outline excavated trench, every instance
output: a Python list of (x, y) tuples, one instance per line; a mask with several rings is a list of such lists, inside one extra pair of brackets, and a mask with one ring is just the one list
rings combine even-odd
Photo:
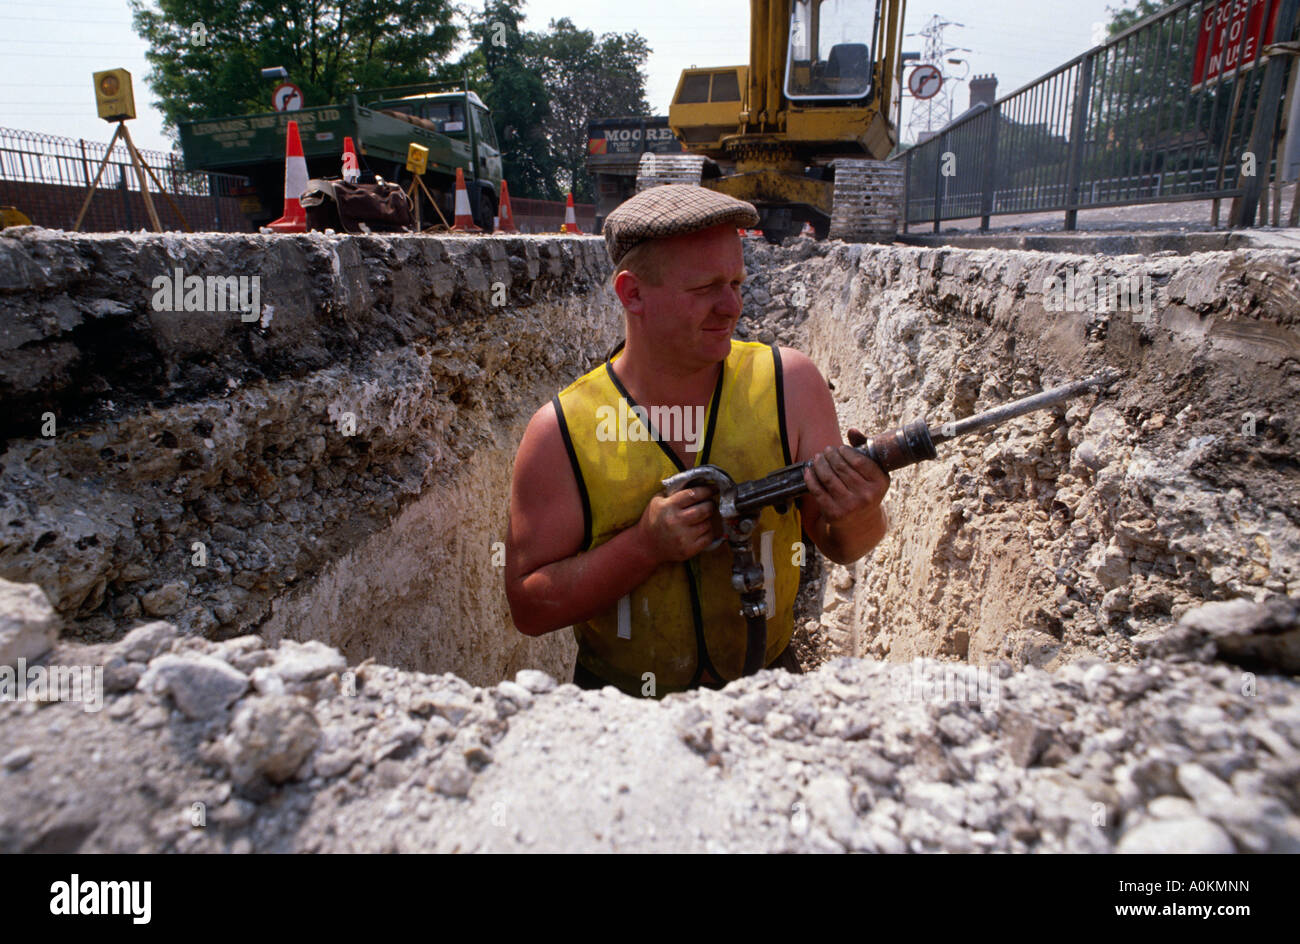
[[(491, 684), (527, 667), (567, 679), (574, 649), (565, 632), (533, 641), (512, 630), (500, 582), (511, 457), (532, 411), (603, 356), (622, 331), (601, 241), (577, 238), (444, 239), (221, 236), (69, 236), (28, 228), (0, 238), (0, 384), (6, 404), (0, 474), (0, 578), (40, 585), (64, 620), (64, 637), (110, 641), (143, 620), (160, 618), (214, 640), (256, 631), (268, 639), (323, 640), (349, 657)], [(913, 418), (952, 419), (1109, 366), (1123, 373), (1108, 396), (1089, 396), (944, 447), (937, 461), (895, 472), (889, 496), (890, 534), (872, 555), (850, 567), (809, 565), (795, 646), (806, 668), (840, 655), (1052, 666), (1084, 653), (1129, 662), (1136, 644), (1207, 600), (1300, 593), (1300, 468), (1293, 451), (1300, 377), (1300, 256), (1284, 249), (1110, 257), (995, 250), (860, 247), (800, 240), (783, 249), (746, 239), (749, 280), (739, 336), (794, 345), (810, 354), (832, 383), (842, 424), (876, 432)], [(259, 276), (261, 309), (252, 314), (160, 308), (157, 277)], [(1151, 311), (1109, 311), (1082, 287), (1122, 276), (1153, 293)]]
[[(802, 348), (832, 382), (842, 425), (878, 432), (919, 416), (941, 422), (1108, 367), (1121, 372), (1112, 389), (942, 447), (938, 460), (894, 472), (888, 499), (891, 531), (869, 557), (847, 568), (809, 558), (794, 645), (807, 673), (765, 672), (727, 686), (653, 700), (566, 685), (575, 652), (565, 632), (531, 640), (512, 629), (501, 583), (513, 451), (533, 410), (604, 356), (622, 329), (599, 239), (75, 235), (19, 227), (0, 240), (0, 851), (1272, 851), (1300, 851), (1300, 507), (1295, 442), (1300, 385), (1300, 253), (1286, 248), (1112, 256), (987, 249), (745, 243), (750, 278), (738, 336)], [(78, 671), (92, 690), (16, 689), (10, 668), (25, 659), (32, 679)], [(1095, 289), (1122, 278), (1153, 294), (1100, 306)], [(233, 276), (235, 305), (217, 304)]]

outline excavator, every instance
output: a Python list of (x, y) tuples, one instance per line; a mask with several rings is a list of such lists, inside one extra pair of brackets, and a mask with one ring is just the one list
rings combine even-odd
[(816, 237), (863, 242), (892, 240), (902, 206), (902, 165), (884, 160), (895, 147), (898, 131), (891, 120), (900, 91), (897, 77), (906, 0), (751, 0), (750, 63), (742, 66), (687, 69), (681, 74), (669, 112), (669, 125), (683, 146), (682, 155), (644, 154), (638, 169), (637, 190), (668, 183), (695, 183), (750, 202), (758, 208), (763, 236), (775, 244), (811, 225)]

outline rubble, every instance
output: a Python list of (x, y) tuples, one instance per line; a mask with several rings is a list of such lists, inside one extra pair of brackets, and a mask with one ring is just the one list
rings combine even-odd
[[(606, 690), (583, 691), (531, 669), (484, 689), (450, 675), (429, 675), (371, 664), (345, 668), (337, 651), (313, 645), (314, 655), (336, 668), (305, 694), (261, 694), (247, 687), (234, 700), (199, 713), (175, 709), (175, 690), (148, 683), (177, 663), (225, 666), (223, 678), (242, 677), (238, 665), (291, 663), (301, 657), (294, 644), (245, 636), (237, 646), (178, 636), (149, 661), (138, 688), (110, 695), (103, 711), (86, 714), (70, 702), (0, 703), (0, 732), (8, 749), (0, 764), (0, 851), (423, 851), (1298, 852), (1300, 843), (1300, 681), (1278, 676), (1254, 676), (1228, 664), (1152, 659), (1135, 666), (1077, 661), (1051, 673), (1032, 667), (962, 685), (969, 668), (928, 660), (897, 664), (838, 657), (803, 677), (770, 670), (726, 686), (653, 701)], [(90, 647), (64, 642), (51, 661), (79, 665), (95, 657)]]
[(35, 660), (49, 651), (57, 641), (61, 622), (41, 588), (33, 584), (18, 584), (0, 578), (0, 666), (15, 666), (20, 658), (26, 661)]
[[(509, 461), (531, 411), (605, 355), (621, 332), (599, 240), (518, 238), (469, 241), (396, 237), (65, 237), (30, 228), (0, 238), (0, 316), (16, 327), (0, 341), (0, 390), (6, 397), (0, 479), (0, 664), (102, 668), (103, 704), (0, 698), (0, 849), (7, 851), (1243, 851), (1300, 851), (1300, 691), (1294, 678), (1300, 524), (1295, 449), (1299, 256), (1285, 249), (1114, 257), (1009, 251), (744, 242), (750, 276), (738, 337), (804, 349), (830, 379), (843, 425), (874, 432), (920, 416), (940, 423), (1108, 366), (1124, 372), (1114, 391), (941, 447), (940, 460), (894, 473), (889, 498), (890, 534), (867, 559), (845, 568), (809, 555), (794, 647), (808, 675), (771, 671), (726, 686), (653, 701), (569, 685), (574, 643), (565, 632), (528, 640), (511, 628), (500, 585)], [(275, 318), (253, 324), (148, 308), (147, 275), (180, 255), (201, 272), (223, 263), (259, 272)], [(1121, 311), (1055, 311), (1046, 286), (1070, 274), (1148, 277), (1162, 295), (1149, 320)], [(492, 304), (494, 283), (507, 286), (507, 306)]]

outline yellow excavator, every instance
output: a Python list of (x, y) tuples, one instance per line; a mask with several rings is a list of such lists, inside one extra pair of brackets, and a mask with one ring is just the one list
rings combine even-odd
[(638, 170), (637, 190), (666, 183), (697, 183), (752, 203), (759, 209), (763, 234), (772, 243), (799, 232), (809, 222), (817, 236), (857, 241), (889, 240), (895, 234), (902, 201), (902, 165), (885, 161), (898, 139), (893, 117), (899, 94), (898, 78), (905, 0), (751, 0), (750, 65), (683, 70), (669, 113), (669, 125), (684, 147), (681, 155), (645, 154)]

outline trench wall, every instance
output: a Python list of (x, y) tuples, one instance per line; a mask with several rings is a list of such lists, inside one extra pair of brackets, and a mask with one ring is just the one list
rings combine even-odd
[[(882, 432), (912, 418), (953, 419), (1109, 367), (1123, 373), (1109, 396), (1084, 398), (940, 448), (939, 460), (895, 472), (889, 493), (890, 533), (870, 556), (850, 568), (830, 566), (823, 581), (822, 613), (803, 628), (820, 653), (908, 659), (922, 655), (982, 663), (997, 659), (1047, 666), (1086, 653), (1127, 662), (1144, 638), (1164, 632), (1180, 614), (1203, 601), (1300, 593), (1300, 467), (1295, 454), (1300, 398), (1300, 255), (1283, 249), (1106, 257), (1003, 250), (872, 248), (802, 241), (781, 251), (747, 240), (749, 282), (742, 334), (799, 345), (816, 361), (833, 385), (842, 426)], [(1151, 311), (1106, 311), (1086, 298), (1087, 278), (1131, 277), (1153, 291)], [(1078, 287), (1068, 304), (1059, 295), (1067, 284)]]
[[(510, 627), (499, 568), (512, 457), (529, 415), (557, 389), (593, 365), (622, 333), (602, 242), (588, 238), (82, 236), (25, 228), (0, 236), (0, 578), (40, 584), (66, 621), (65, 636), (110, 640), (141, 619), (167, 618), (191, 634), (327, 640), (349, 656), (491, 683), (527, 665), (566, 678), (573, 654), (567, 633), (530, 641)], [(810, 354), (833, 384), (842, 425), (878, 431), (919, 416), (942, 422), (1110, 366), (1123, 374), (1108, 397), (1089, 397), (943, 448), (939, 461), (896, 472), (890, 493), (891, 534), (864, 562), (826, 568), (798, 643), (813, 663), (839, 654), (1048, 665), (1088, 652), (1123, 662), (1198, 602), (1300, 592), (1300, 467), (1294, 454), (1300, 374), (1300, 258), (1285, 249), (1104, 257), (1018, 251), (849, 246), (800, 240), (782, 250), (746, 239), (750, 278), (739, 336), (792, 343)], [(252, 324), (233, 314), (158, 310), (152, 280), (180, 268), (185, 275), (258, 275), (262, 309)], [(1044, 291), (1054, 280), (1101, 274), (1147, 277), (1156, 295), (1151, 319), (1058, 302)]]
[[(349, 656), (426, 671), (447, 671), (486, 685), (529, 665), (565, 676), (574, 648), (566, 633), (530, 640), (513, 630), (501, 586), (508, 486), (515, 448), (534, 409), (604, 354), (623, 330), (603, 282), (609, 267), (601, 240), (575, 238), (268, 237), (231, 235), (69, 236), (32, 227), (5, 231), (0, 246), (0, 577), (39, 584), (66, 621), (64, 634), (90, 641), (115, 638), (142, 619), (166, 617), (187, 632), (217, 637), (257, 631), (270, 638), (323, 639)], [(179, 268), (185, 276), (258, 276), (261, 304), (254, 322), (229, 311), (165, 311), (153, 280)]]

